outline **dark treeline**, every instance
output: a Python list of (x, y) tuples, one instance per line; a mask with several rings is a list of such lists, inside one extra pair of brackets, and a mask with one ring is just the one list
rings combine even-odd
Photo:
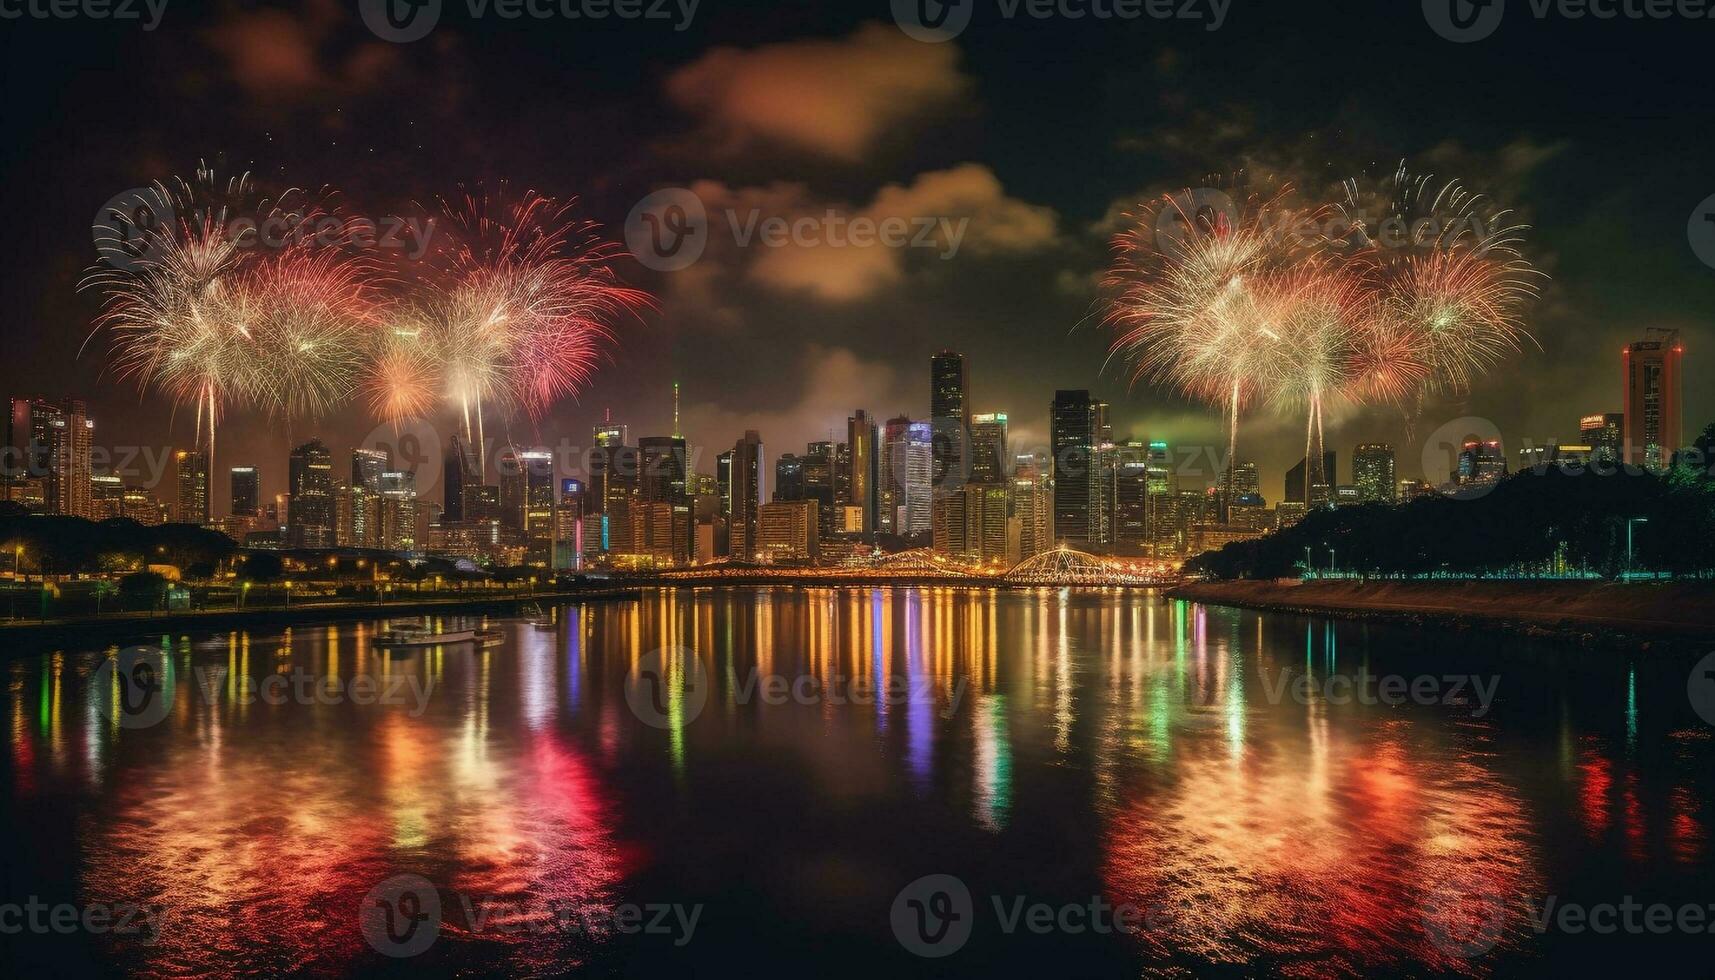
[(223, 533), (189, 524), (143, 525), (130, 519), (116, 518), (97, 522), (77, 517), (27, 514), (15, 505), (0, 504), (0, 547), (11, 554), (5, 559), (8, 566), (16, 558), (23, 573), (50, 576), (63, 576), (81, 573), (129, 571), (149, 564), (173, 565), (198, 578), (212, 575), (217, 565), (236, 550), (236, 544)]
[[(1614, 578), (1627, 570), (1627, 526), (1633, 522), (1633, 568), (1685, 577), (1715, 577), (1715, 478), (1703, 465), (1677, 465), (1664, 474), (1568, 472), (1555, 467), (1523, 471), (1497, 483), (1485, 493), (1420, 498), (1404, 505), (1371, 504), (1311, 512), (1298, 524), (1258, 539), (1236, 542), (1188, 561), (1186, 571), (1223, 579), (1268, 579), (1300, 575), (1309, 547), (1310, 565), (1324, 573), (1332, 560), (1338, 573), (1382, 577), (1411, 577), (1439, 574), (1483, 577), (1585, 570)], [(1715, 430), (1713, 426), (1699, 441), (1699, 450)]]

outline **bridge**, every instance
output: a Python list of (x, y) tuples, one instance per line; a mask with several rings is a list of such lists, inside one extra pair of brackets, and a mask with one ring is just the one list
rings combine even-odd
[(1063, 547), (1030, 557), (1010, 567), (969, 562), (923, 548), (859, 559), (833, 566), (797, 566), (756, 564), (726, 560), (656, 573), (652, 578), (667, 583), (799, 584), (856, 585), (869, 584), (990, 585), (1006, 587), (1129, 587), (1171, 584), (1179, 579), (1178, 565), (1164, 561), (1107, 557)]

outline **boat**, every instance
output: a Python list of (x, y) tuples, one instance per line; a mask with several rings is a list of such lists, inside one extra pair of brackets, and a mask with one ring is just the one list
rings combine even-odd
[(528, 602), (518, 608), (526, 623), (534, 627), (551, 629), (554, 625), (552, 614), (548, 612), (535, 602)]
[(373, 641), (375, 647), (393, 650), (407, 650), (454, 644), (476, 642), (480, 633), (490, 632), (473, 629), (456, 629), (434, 634), (415, 626), (401, 629), (394, 629), (378, 634)]
[(475, 631), (475, 640), (483, 647), (497, 646), (503, 643), (505, 638), (505, 632), (497, 628), (488, 628)]

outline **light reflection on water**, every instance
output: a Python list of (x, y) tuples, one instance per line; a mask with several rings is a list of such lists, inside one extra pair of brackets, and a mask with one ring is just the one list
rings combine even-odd
[[(886, 912), (898, 888), (925, 872), (959, 873), (978, 894), (1062, 901), (1101, 896), (1150, 911), (1141, 935), (1044, 939), (981, 931), (966, 961), (1160, 969), (1212, 967), (1315, 973), (1476, 973), (1562, 954), (1532, 930), (1516, 897), (1590, 889), (1595, 899), (1706, 875), (1711, 741), (1672, 688), (1674, 674), (1616, 660), (1561, 670), (1554, 658), (1596, 655), (1510, 648), (1516, 641), (1393, 631), (1166, 602), (1151, 594), (878, 589), (650, 591), (640, 602), (560, 608), (551, 629), (504, 621), (500, 646), (450, 645), (392, 658), (370, 648), (386, 621), (163, 641), (172, 711), (155, 727), (126, 729), (96, 671), (111, 651), (47, 651), (6, 665), (8, 867), (14, 886), (72, 901), (142, 901), (166, 910), (158, 942), (98, 938), (75, 952), (148, 975), (343, 973), (398, 967), (365, 944), (355, 910), (371, 886), (405, 871), (435, 882), (447, 912), (437, 945), (412, 965), (434, 971), (551, 973), (673, 954), (637, 938), (551, 930), (551, 909), (609, 910), (620, 902), (708, 902), (703, 931), (684, 955), (762, 957), (785, 936), (825, 938), (832, 972), (927, 968), (894, 947)], [(1497, 704), (1357, 705), (1272, 697), (1284, 672), (1322, 678), (1356, 672), (1499, 674)], [(694, 650), (703, 670), (670, 673), (666, 729), (642, 723), (626, 703), (625, 680), (655, 650)], [(831, 694), (808, 703), (763, 699), (756, 677), (774, 672)], [(312, 679), (311, 696), (278, 704), (243, 697), (267, 677)], [(1496, 911), (1490, 949), (1468, 956), (1472, 921)], [(458, 908), (468, 900), (506, 903), (479, 931)], [(359, 684), (405, 693), (400, 704), (354, 704)], [(714, 688), (695, 698), (682, 686), (699, 676)]]

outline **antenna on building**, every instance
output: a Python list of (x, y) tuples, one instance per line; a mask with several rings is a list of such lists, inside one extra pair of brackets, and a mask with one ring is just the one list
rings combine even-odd
[(675, 439), (682, 438), (680, 427), (679, 392), (679, 384), (676, 380), (673, 384), (673, 436)]

